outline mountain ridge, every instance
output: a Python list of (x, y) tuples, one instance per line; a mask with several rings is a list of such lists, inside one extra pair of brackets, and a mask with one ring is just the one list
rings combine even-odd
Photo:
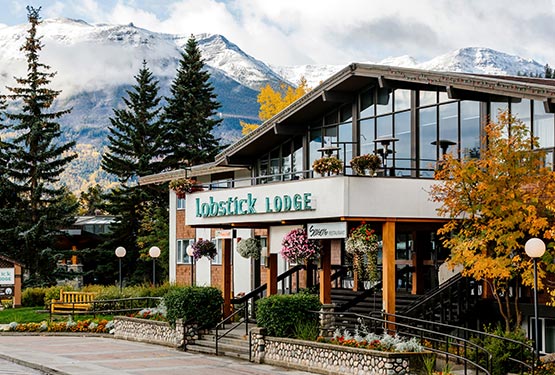
[[(112, 109), (123, 106), (122, 97), (131, 86), (144, 58), (159, 84), (161, 97), (169, 95), (169, 87), (175, 75), (180, 55), (189, 36), (155, 32), (132, 25), (90, 24), (80, 19), (56, 18), (46, 20), (37, 28), (44, 45), (40, 58), (57, 73), (50, 86), (62, 92), (53, 109), (73, 108), (72, 113), (62, 118), (61, 123), (65, 140), (76, 140), (81, 156), (70, 166), (71, 176), (61, 177), (74, 190), (82, 190), (95, 183), (110, 178), (100, 171), (100, 159), (105, 146)], [(294, 85), (304, 76), (312, 88), (347, 65), (314, 65), (277, 66), (268, 64), (249, 55), (223, 35), (204, 33), (195, 36), (220, 103), (223, 123), (214, 133), (224, 143), (233, 142), (241, 136), (239, 123), (241, 119), (251, 122), (258, 116), (257, 92), (267, 84), (277, 87), (283, 82)], [(359, 61), (365, 63), (470, 73), (514, 75), (518, 73), (533, 74), (543, 72), (544, 66), (536, 61), (482, 47), (465, 47), (420, 63), (410, 56), (391, 57), (378, 62)], [(25, 40), (27, 24), (0, 28), (0, 94), (6, 94), (5, 86), (15, 86), (13, 77), (24, 76), (26, 67), (25, 57), (19, 49)]]

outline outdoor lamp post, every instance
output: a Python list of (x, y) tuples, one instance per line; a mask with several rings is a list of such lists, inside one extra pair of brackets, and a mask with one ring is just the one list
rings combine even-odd
[(192, 245), (188, 245), (186, 249), (186, 252), (189, 257), (190, 257), (191, 267), (191, 286), (194, 286), (194, 261), (195, 261), (193, 256), (194, 252)]
[(539, 358), (539, 342), (538, 319), (538, 312), (537, 289), (538, 284), (537, 267), (537, 259), (541, 257), (545, 252), (546, 248), (545, 244), (542, 239), (536, 238), (531, 238), (526, 242), (525, 247), (525, 251), (528, 256), (532, 258), (533, 262), (534, 282), (534, 321), (535, 319), (534, 329), (535, 339), (534, 337), (535, 344), (536, 354)]
[(124, 247), (120, 246), (118, 247), (117, 247), (115, 251), (115, 255), (118, 257), (119, 263), (119, 281), (120, 295), (122, 291), (122, 264), (121, 266), (122, 259), (126, 254), (126, 250)]
[(160, 255), (161, 251), (159, 247), (155, 246), (154, 246), (149, 249), (149, 255), (152, 259), (153, 263), (153, 286), (157, 285), (156, 284), (155, 273), (155, 261)]

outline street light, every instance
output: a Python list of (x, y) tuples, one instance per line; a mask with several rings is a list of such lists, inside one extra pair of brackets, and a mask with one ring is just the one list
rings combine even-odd
[(189, 257), (190, 257), (191, 267), (191, 286), (194, 286), (194, 256), (193, 258), (194, 250), (192, 246), (193, 245), (188, 245), (186, 249), (186, 252)]
[(121, 263), (122, 259), (126, 254), (126, 250), (124, 247), (120, 246), (118, 247), (117, 247), (115, 251), (115, 255), (118, 257), (119, 263), (119, 281), (120, 295), (122, 291), (122, 267)]
[(542, 239), (536, 238), (530, 238), (525, 244), (525, 251), (528, 256), (532, 258), (533, 262), (534, 282), (534, 318), (535, 322), (534, 326), (536, 355), (539, 357), (539, 341), (538, 318), (538, 312), (537, 289), (538, 284), (537, 267), (537, 259), (541, 257), (545, 252), (546, 248), (545, 244)]
[(156, 286), (155, 271), (155, 261), (160, 255), (161, 251), (159, 247), (155, 246), (154, 246), (149, 249), (149, 254), (152, 259), (153, 263), (153, 286)]

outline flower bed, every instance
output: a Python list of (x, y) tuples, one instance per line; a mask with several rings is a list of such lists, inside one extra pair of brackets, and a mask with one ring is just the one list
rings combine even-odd
[(252, 331), (251, 351), (255, 362), (277, 365), (307, 371), (324, 374), (342, 374), (349, 375), (362, 373), (372, 375), (413, 375), (420, 374), (423, 352), (386, 352), (339, 345), (331, 345), (327, 343), (297, 340), (286, 338), (265, 337), (264, 328), (257, 328)]
[(8, 331), (21, 332), (79, 332), (102, 333), (110, 333), (114, 325), (114, 321), (102, 320), (94, 320), (86, 319), (88, 320), (77, 321), (77, 322), (70, 320), (66, 322), (48, 322), (44, 321), (39, 323), (21, 323), (13, 322), (8, 325)]

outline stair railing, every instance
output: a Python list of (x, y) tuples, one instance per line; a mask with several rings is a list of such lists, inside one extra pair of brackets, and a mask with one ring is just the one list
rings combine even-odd
[(457, 274), (438, 287), (433, 289), (424, 296), (408, 307), (403, 311), (403, 315), (431, 318), (437, 313), (441, 323), (454, 323), (465, 313), (475, 306), (480, 298), (479, 293), (479, 283), (471, 278), (464, 277), (460, 274)]

